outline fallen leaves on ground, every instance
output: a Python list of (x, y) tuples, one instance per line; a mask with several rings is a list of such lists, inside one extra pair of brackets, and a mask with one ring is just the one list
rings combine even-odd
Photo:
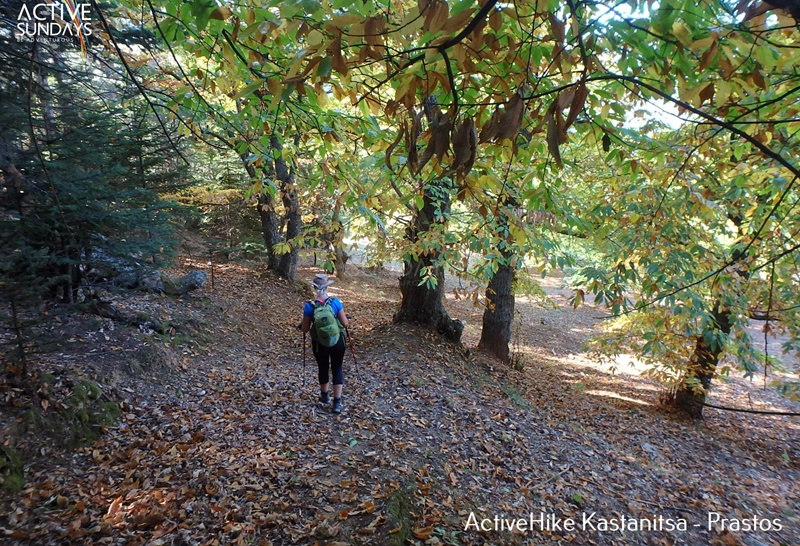
[[(337, 417), (317, 401), (316, 366), (296, 327), (304, 297), (294, 286), (240, 265), (217, 269), (214, 287), (162, 309), (176, 321), (183, 305), (207, 334), (205, 342), (175, 344), (176, 362), (148, 378), (150, 389), (129, 389), (120, 420), (92, 445), (30, 465), (23, 493), (3, 499), (0, 532), (7, 544), (259, 544), (263, 545), (418, 544), (800, 544), (800, 489), (797, 485), (800, 435), (796, 420), (738, 415), (714, 416), (695, 426), (659, 408), (653, 385), (533, 355), (522, 372), (508, 369), (415, 327), (390, 324), (397, 292), (387, 277), (356, 270), (353, 279), (336, 283), (331, 293), (344, 299), (355, 347), (346, 357), (345, 413)], [(589, 525), (570, 530), (556, 524), (521, 532), (466, 529), (470, 518), (547, 518), (578, 521), (594, 513)], [(597, 519), (686, 519), (687, 530), (605, 531), (592, 528)], [(763, 518), (780, 520), (782, 531), (707, 529), (707, 517), (714, 511), (729, 519)]]

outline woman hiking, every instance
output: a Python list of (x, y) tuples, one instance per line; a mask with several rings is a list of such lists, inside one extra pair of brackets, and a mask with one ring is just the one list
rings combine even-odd
[(311, 284), (316, 290), (315, 300), (305, 302), (301, 327), (302, 333), (311, 332), (312, 351), (318, 364), (318, 375), (320, 386), (319, 401), (325, 404), (330, 402), (330, 386), (329, 367), (332, 376), (333, 392), (332, 413), (337, 414), (342, 413), (343, 362), (345, 351), (344, 329), (348, 327), (348, 320), (341, 301), (337, 298), (328, 296), (327, 289), (334, 281), (329, 279), (326, 274), (317, 274)]

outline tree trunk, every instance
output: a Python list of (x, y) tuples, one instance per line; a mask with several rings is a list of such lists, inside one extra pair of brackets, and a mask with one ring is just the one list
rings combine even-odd
[[(708, 336), (704, 334), (696, 337), (695, 348), (687, 374), (676, 390), (674, 401), (675, 406), (689, 414), (693, 418), (698, 419), (702, 418), (702, 413), (706, 397), (716, 370), (724, 346), (715, 340), (716, 335)], [(723, 333), (727, 335), (731, 332), (730, 314), (729, 310), (720, 311), (717, 303), (712, 314), (717, 327), (708, 333), (714, 334)], [(708, 337), (713, 339), (709, 342)]]
[(78, 292), (82, 278), (80, 269), (81, 261), (81, 249), (75, 241), (71, 234), (68, 236), (62, 236), (60, 240), (60, 254), (63, 258), (61, 264), (57, 266), (60, 274), (58, 279), (54, 286), (55, 293), (59, 301), (63, 303), (76, 303), (78, 296)]
[[(443, 301), (445, 274), (443, 268), (435, 264), (437, 255), (429, 252), (414, 260), (407, 260), (404, 265), (404, 273), (399, 281), (402, 297), (401, 306), (394, 318), (395, 323), (405, 322), (421, 324), (434, 329), (451, 341), (458, 343), (463, 332), (463, 325), (460, 321), (451, 319), (444, 308)], [(438, 217), (443, 224), (449, 211), (449, 194), (443, 182), (437, 181), (435, 186), (426, 188), (423, 198), (423, 207), (418, 212), (414, 223), (407, 231), (407, 238), (412, 242), (416, 242), (421, 234), (427, 231), (436, 223), (434, 219)], [(427, 283), (421, 283), (422, 279), (420, 275), (424, 271), (429, 271), (436, 281), (435, 286), (431, 286)], [(436, 211), (442, 213), (437, 216)]]
[(335, 255), (334, 266), (337, 278), (342, 279), (346, 278), (347, 275), (346, 268), (347, 261), (349, 260), (350, 256), (340, 245), (335, 248)]
[(27, 358), (24, 344), (24, 340), (21, 323), (19, 316), (15, 298), (15, 294), (12, 290), (9, 294), (9, 300), (11, 308), (12, 329), (14, 333), (15, 340), (17, 347), (17, 351), (16, 360), (21, 364), (21, 374), (23, 378), (27, 378), (28, 371), (27, 364)]
[(481, 337), (477, 349), (487, 352), (505, 363), (510, 362), (510, 345), (515, 305), (515, 298), (513, 292), (513, 283), (515, 275), (515, 268), (504, 261), (491, 279), (486, 290), (487, 304), (483, 314)]
[(261, 222), (261, 229), (264, 240), (268, 258), (268, 269), (273, 270), (277, 270), (279, 265), (279, 258), (274, 251), (275, 247), (280, 241), (279, 225), (277, 215), (274, 209), (274, 200), (270, 195), (262, 192), (258, 197), (258, 211)]
[[(279, 259), (274, 250), (276, 245), (281, 241), (279, 225), (277, 214), (275, 210), (275, 201), (271, 194), (263, 189), (258, 195), (257, 208), (261, 225), (261, 230), (267, 252), (268, 262), (266, 267), (270, 270), (277, 271), (279, 264)], [(241, 159), (252, 181), (258, 178), (258, 174), (254, 166), (247, 162), (245, 155), (240, 155)], [(272, 178), (273, 174), (270, 168), (262, 169), (263, 175), (267, 178)]]
[[(293, 281), (296, 277), (299, 254), (297, 246), (292, 246), (287, 254), (276, 254), (275, 247), (283, 240), (289, 242), (294, 238), (300, 235), (302, 230), (302, 223), (293, 170), (279, 154), (275, 153), (274, 168), (265, 170), (265, 176), (276, 178), (281, 195), (281, 199), (285, 209), (285, 217), (280, 222), (275, 207), (275, 200), (269, 193), (263, 192), (258, 197), (258, 211), (261, 222), (261, 228), (268, 256), (268, 269), (275, 271), (278, 275)], [(270, 136), (270, 142), (273, 152), (281, 152), (283, 147), (277, 136)], [(256, 172), (252, 165), (245, 164), (251, 178), (255, 178)], [(282, 225), (285, 224), (285, 233)]]
[[(498, 246), (502, 256), (502, 260), (487, 287), (486, 294), (486, 307), (484, 311), (481, 338), (478, 345), (478, 349), (483, 350), (506, 363), (510, 362), (510, 345), (515, 305), (515, 298), (513, 292), (513, 284), (516, 272), (512, 260), (513, 256), (509, 226), (509, 220), (501, 207), (495, 220), (496, 224), (496, 232), (500, 238)], [(505, 196), (500, 203), (504, 206), (509, 205), (516, 206), (516, 202), (512, 196)]]
[[(44, 135), (47, 142), (53, 142), (57, 136), (57, 128), (56, 107), (54, 103), (54, 96), (48, 75), (44, 68), (40, 68), (39, 72), (31, 74), (40, 90), (39, 97), (41, 101), (42, 111), (42, 116), (44, 123)], [(39, 44), (35, 45), (34, 53), (41, 67), (47, 66), (50, 61), (59, 69), (54, 71), (55, 74), (60, 74), (61, 70), (66, 70), (60, 55), (55, 52), (55, 48), (50, 49), (51, 61), (46, 57), (46, 53)], [(70, 106), (60, 103), (59, 108), (67, 108)]]
[[(298, 246), (291, 241), (302, 233), (302, 221), (295, 184), (294, 169), (288, 165), (281, 155), (275, 154), (275, 169), (276, 177), (280, 183), (280, 188), (285, 211), (286, 230), (283, 238), (290, 246), (289, 252), (281, 255), (276, 272), (281, 276), (291, 281), (295, 281), (299, 257)], [(282, 145), (277, 136), (271, 135), (270, 141), (273, 151), (278, 152), (282, 151)]]
[[(444, 308), (443, 304), (444, 282), (444, 272), (442, 268), (433, 266), (429, 257), (406, 263), (404, 267), (404, 274), (400, 279), (400, 286), (402, 297), (401, 307), (393, 319), (397, 323), (406, 322), (420, 324), (434, 329), (454, 343), (459, 343), (463, 332), (463, 324), (458, 320), (451, 319)], [(432, 267), (437, 280), (436, 287), (430, 287), (426, 284), (420, 285), (420, 271), (427, 267)]]
[(331, 223), (331, 243), (333, 247), (334, 259), (334, 266), (337, 278), (342, 279), (346, 278), (346, 264), (350, 257), (344, 249), (344, 229), (341, 220), (340, 212), (341, 204), (337, 202), (334, 208)]

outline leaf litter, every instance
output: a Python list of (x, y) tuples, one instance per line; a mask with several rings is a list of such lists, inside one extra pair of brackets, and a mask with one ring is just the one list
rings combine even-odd
[[(229, 264), (216, 271), (215, 286), (161, 311), (177, 319), (183, 312), (209, 331), (206, 342), (176, 347), (176, 363), (145, 381), (129, 381), (120, 421), (95, 442), (66, 455), (29, 463), (25, 490), (2, 500), (0, 530), (7, 544), (305, 544), (309, 545), (370, 544), (701, 544), (758, 546), (800, 543), (799, 434), (796, 418), (711, 413), (700, 425), (684, 421), (658, 405), (658, 390), (644, 378), (609, 373), (587, 364), (579, 345), (597, 321), (598, 310), (539, 309), (520, 302), (526, 321), (522, 371), (504, 367), (473, 351), (447, 344), (434, 334), (412, 326), (389, 323), (398, 298), (395, 277), (352, 267), (352, 277), (331, 287), (350, 313), (356, 363), (349, 351), (346, 357), (345, 412), (338, 417), (317, 402), (316, 366), (308, 348), (303, 365), (303, 336), (295, 329), (306, 294), (302, 289), (244, 266)], [(525, 519), (541, 515), (562, 521), (571, 518), (683, 518), (690, 524), (688, 530), (612, 531), (553, 528), (523, 532), (465, 529), (471, 517)], [(730, 519), (763, 518), (780, 520), (782, 531), (709, 530), (705, 524), (711, 511)], [(447, 300), (451, 315), (467, 317), (466, 347), (474, 346), (480, 310), (463, 301)], [(91, 339), (91, 347), (117, 341)], [(301, 278), (313, 276), (311, 268), (301, 268)]]

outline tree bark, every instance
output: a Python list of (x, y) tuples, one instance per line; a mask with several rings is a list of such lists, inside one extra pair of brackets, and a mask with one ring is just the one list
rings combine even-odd
[(334, 208), (331, 223), (331, 244), (333, 248), (334, 260), (334, 266), (337, 278), (342, 279), (346, 278), (346, 264), (350, 257), (345, 250), (343, 241), (344, 237), (344, 230), (340, 214), (341, 205), (337, 202)]
[[(444, 269), (436, 263), (437, 255), (429, 252), (416, 259), (407, 260), (404, 265), (404, 275), (398, 279), (402, 296), (401, 306), (394, 318), (395, 323), (416, 323), (432, 328), (453, 342), (459, 343), (463, 332), (463, 325), (460, 321), (451, 319), (444, 308), (443, 300), (445, 276)], [(416, 242), (421, 234), (431, 229), (436, 222), (436, 212), (440, 211), (439, 222), (444, 223), (449, 209), (449, 194), (446, 187), (442, 181), (437, 181), (425, 190), (423, 197), (423, 208), (417, 211), (416, 220), (407, 231), (407, 238), (412, 242)], [(426, 283), (420, 284), (422, 280), (420, 273), (429, 269), (436, 280), (435, 286), (431, 287)]]
[(261, 222), (261, 229), (264, 240), (268, 258), (268, 269), (273, 270), (277, 270), (279, 265), (279, 258), (274, 251), (275, 247), (280, 241), (279, 225), (277, 215), (274, 208), (274, 199), (268, 194), (262, 192), (258, 197), (258, 211)]
[(82, 277), (80, 268), (81, 262), (81, 248), (75, 240), (75, 237), (70, 233), (69, 235), (60, 237), (60, 255), (63, 257), (61, 265), (56, 266), (59, 271), (58, 280), (54, 283), (53, 288), (57, 300), (63, 303), (73, 303), (77, 301), (78, 293)]
[[(486, 290), (487, 305), (484, 311), (481, 336), (478, 346), (478, 350), (483, 350), (505, 363), (510, 363), (510, 345), (515, 306), (515, 297), (513, 293), (513, 284), (516, 272), (515, 267), (512, 263), (513, 254), (511, 250), (512, 243), (509, 228), (509, 220), (501, 207), (496, 218), (496, 233), (501, 237), (498, 246), (502, 256), (499, 266), (489, 283)], [(502, 205), (516, 205), (516, 201), (510, 196), (505, 196), (502, 200)]]
[(504, 261), (490, 281), (486, 290), (487, 304), (483, 314), (481, 337), (477, 349), (487, 352), (505, 363), (510, 363), (510, 346), (515, 305), (515, 298), (513, 292), (513, 283), (515, 275), (515, 268)]
[[(279, 266), (279, 257), (274, 250), (276, 245), (281, 242), (280, 228), (275, 206), (275, 201), (271, 194), (262, 189), (258, 196), (257, 205), (257, 211), (260, 219), (262, 236), (263, 236), (268, 259), (267, 268), (270, 270), (277, 271)], [(251, 179), (256, 179), (258, 174), (255, 168), (247, 162), (243, 154), (241, 158)], [(269, 168), (262, 170), (265, 177), (272, 178), (275, 173)]]
[(21, 374), (23, 378), (27, 378), (28, 372), (26, 351), (25, 350), (23, 333), (15, 298), (15, 295), (12, 291), (9, 295), (9, 301), (11, 308), (12, 327), (17, 347), (17, 356), (18, 361), (21, 365)]
[[(675, 392), (674, 405), (695, 419), (702, 419), (702, 413), (707, 394), (716, 371), (723, 348), (722, 344), (715, 341), (709, 342), (708, 337), (717, 337), (714, 335), (708, 336), (704, 334), (696, 337), (694, 351), (687, 374)], [(727, 335), (731, 332), (730, 310), (720, 310), (718, 303), (712, 314), (717, 327), (708, 332), (714, 334), (721, 332)]]
[[(285, 211), (285, 218), (286, 228), (283, 240), (290, 244), (290, 250), (279, 257), (278, 265), (276, 272), (281, 276), (291, 281), (296, 279), (297, 269), (299, 258), (299, 251), (296, 245), (291, 242), (302, 233), (302, 221), (296, 189), (294, 171), (293, 167), (288, 165), (281, 155), (275, 154), (275, 169), (276, 177), (280, 184), (281, 195)], [(278, 152), (282, 151), (282, 144), (276, 135), (272, 135), (269, 140), (273, 151)]]
[[(275, 200), (269, 193), (263, 192), (258, 197), (258, 211), (261, 222), (261, 228), (268, 256), (268, 268), (284, 278), (294, 281), (296, 277), (299, 258), (298, 248), (290, 245), (290, 251), (285, 254), (276, 254), (275, 247), (283, 240), (289, 242), (294, 238), (300, 235), (302, 230), (302, 221), (295, 184), (294, 171), (280, 154), (283, 148), (279, 138), (275, 135), (271, 135), (270, 142), (275, 158), (273, 162), (274, 168), (265, 170), (265, 175), (269, 177), (274, 176), (281, 194), (281, 200), (285, 210), (285, 217), (280, 222), (275, 205)], [(252, 165), (246, 165), (247, 170), (251, 177), (255, 179), (256, 171)]]
[(337, 246), (335, 249), (335, 255), (334, 266), (337, 278), (342, 279), (346, 278), (347, 276), (346, 264), (350, 257), (350, 255), (345, 251), (343, 247)]

